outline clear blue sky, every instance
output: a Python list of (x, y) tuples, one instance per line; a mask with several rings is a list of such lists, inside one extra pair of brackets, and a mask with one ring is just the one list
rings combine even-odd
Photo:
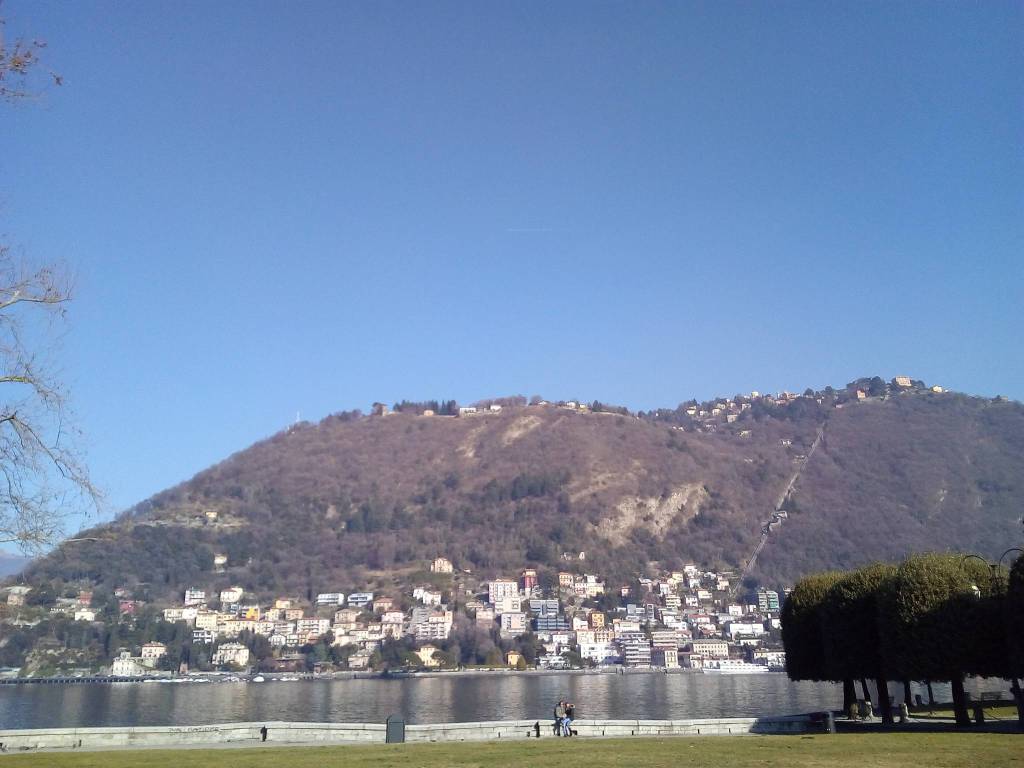
[(4, 2), (8, 31), (47, 39), (46, 62), (66, 80), (33, 102), (0, 111), (0, 233), (34, 259), (69, 264), (79, 279), (62, 357), (95, 472), (117, 512), (293, 421), (404, 397), (473, 399), (515, 393), (603, 400), (643, 409), (718, 394), (840, 385), (860, 375), (904, 373), (972, 393), (1024, 398), (1024, 159), (1024, 6), (1019, 2), (510, 3)]

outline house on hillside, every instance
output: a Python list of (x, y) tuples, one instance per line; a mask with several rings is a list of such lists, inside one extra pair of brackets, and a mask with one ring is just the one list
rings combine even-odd
[(345, 604), (345, 594), (340, 592), (329, 592), (327, 593), (318, 593), (316, 599), (316, 604), (319, 606), (325, 605), (332, 606), (340, 606)]
[(421, 666), (428, 668), (436, 668), (440, 666), (440, 660), (434, 657), (438, 652), (438, 648), (432, 645), (425, 645), (415, 651), (415, 655), (419, 658)]
[(31, 590), (31, 587), (20, 585), (17, 585), (6, 588), (7, 598), (6, 602), (10, 606), (21, 606), (25, 604), (26, 597)]
[(430, 566), (430, 571), (434, 573), (439, 573), (448, 574), (453, 573), (454, 568), (452, 562), (448, 559), (444, 557), (437, 557), (432, 562)]
[(393, 611), (395, 606), (395, 600), (389, 597), (379, 597), (374, 600), (372, 605), (374, 613), (379, 614), (387, 613)]

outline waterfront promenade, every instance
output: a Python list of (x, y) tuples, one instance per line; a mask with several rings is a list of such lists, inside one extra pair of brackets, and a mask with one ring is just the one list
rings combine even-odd
[[(0, 731), (0, 744), (7, 753), (44, 750), (60, 750), (262, 744), (262, 729), (266, 727), (266, 744), (383, 744), (389, 739), (385, 723), (335, 723), (270, 721), (189, 726), (68, 728), (29, 729)], [(821, 729), (807, 715), (773, 718), (713, 718), (681, 720), (578, 720), (572, 725), (580, 737), (699, 736), (750, 734), (800, 734)], [(550, 719), (400, 725), (390, 736), (410, 743), (514, 740), (555, 740)]]

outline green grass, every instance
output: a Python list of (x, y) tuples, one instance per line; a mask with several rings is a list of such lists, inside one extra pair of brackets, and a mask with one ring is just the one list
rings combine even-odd
[(1024, 736), (1004, 734), (949, 734), (876, 733), (805, 736), (758, 736), (607, 739), (392, 745), (342, 747), (274, 747), (88, 752), (6, 756), (0, 760), (17, 768), (43, 767), (50, 768), (173, 768), (208, 766), (219, 768), (319, 768), (338, 765), (347, 768), (487, 768), (498, 766), (513, 768), (562, 768), (583, 765), (587, 768), (665, 768), (681, 766), (705, 766), (716, 768), (737, 768), (775, 766), (782, 768), (876, 768), (917, 765), (932, 768), (980, 768), (992, 766), (1024, 768)]
[[(1012, 721), (1017, 719), (1017, 711), (1015, 706), (985, 706), (984, 711), (986, 719), (997, 720), (1008, 720)], [(930, 711), (926, 709), (911, 710), (911, 718), (916, 720), (939, 719), (949, 719), (955, 717), (954, 711), (950, 708), (937, 708)], [(969, 707), (968, 711), (972, 719), (974, 718), (973, 707)]]

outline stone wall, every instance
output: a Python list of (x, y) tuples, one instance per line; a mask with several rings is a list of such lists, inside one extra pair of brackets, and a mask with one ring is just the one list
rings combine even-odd
[[(0, 731), (0, 743), (7, 752), (44, 749), (111, 748), (165, 746), (190, 746), (236, 742), (255, 746), (261, 742), (260, 728), (268, 728), (268, 744), (365, 744), (385, 742), (386, 726), (382, 723), (304, 723), (272, 721), (170, 727), (124, 727), (16, 730)], [(804, 733), (813, 727), (806, 716), (783, 718), (733, 718), (686, 720), (578, 720), (572, 724), (580, 737), (693, 736), (763, 733), (768, 734)], [(535, 738), (537, 720), (500, 721), (407, 725), (405, 731), (406, 742), (435, 742), (476, 741)], [(540, 720), (540, 738), (554, 738), (551, 719)]]

